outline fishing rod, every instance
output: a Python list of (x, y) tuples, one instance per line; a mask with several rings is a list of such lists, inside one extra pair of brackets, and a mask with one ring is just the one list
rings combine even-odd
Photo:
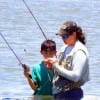
[(23, 68), (25, 68), (22, 63), (18, 56), (16, 54), (7, 41), (1, 32), (0, 33), (0, 34), (3, 39), (9, 48), (17, 59), (20, 64), (21, 64)]
[[(44, 32), (37, 19), (34, 15), (33, 13), (26, 2), (24, 1), (26, 0), (22, 0), (28, 10), (37, 24), (43, 35), (46, 40), (48, 40), (48, 39), (45, 34)], [(56, 54), (55, 56), (57, 57)]]
[(38, 21), (32, 12), (28, 5), (25, 1), (26, 0), (22, 0), (28, 10), (34, 19), (42, 33), (45, 39), (48, 40), (48, 39), (45, 34), (43, 30)]

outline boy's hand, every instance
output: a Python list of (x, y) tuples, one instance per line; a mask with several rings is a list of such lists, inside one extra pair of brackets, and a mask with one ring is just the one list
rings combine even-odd
[(26, 64), (22, 64), (22, 66), (24, 70), (24, 71), (29, 72), (30, 70), (30, 69)]
[(27, 77), (28, 78), (30, 74), (30, 69), (26, 64), (22, 64), (23, 70), (24, 68), (24, 73), (25, 77)]

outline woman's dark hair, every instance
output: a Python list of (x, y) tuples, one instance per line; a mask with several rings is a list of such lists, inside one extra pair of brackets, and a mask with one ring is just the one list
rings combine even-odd
[(85, 39), (84, 33), (83, 32), (81, 28), (82, 27), (77, 26), (77, 24), (73, 21), (68, 21), (64, 23), (61, 27), (58, 33), (59, 34), (68, 33), (66, 34), (70, 35), (74, 32), (76, 32), (76, 39), (80, 41), (81, 43), (86, 44)]
[(77, 25), (76, 34), (76, 39), (78, 40), (85, 45), (86, 44), (84, 32), (83, 34), (81, 27), (78, 27)]
[(56, 43), (52, 40), (45, 40), (41, 45), (41, 51), (51, 51), (56, 50)]

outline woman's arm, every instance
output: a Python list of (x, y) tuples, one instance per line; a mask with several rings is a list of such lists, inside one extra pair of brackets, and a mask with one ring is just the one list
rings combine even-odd
[(58, 72), (58, 74), (70, 80), (77, 82), (79, 80), (80, 80), (81, 77), (84, 69), (85, 68), (86, 60), (87, 62), (86, 58), (87, 60), (85, 53), (84, 52), (80, 50), (80, 51), (77, 52), (74, 56), (72, 65), (73, 69), (72, 71), (71, 69), (71, 71), (64, 68), (59, 65), (58, 64), (58, 63), (53, 64), (53, 68), (56, 69), (54, 70)]

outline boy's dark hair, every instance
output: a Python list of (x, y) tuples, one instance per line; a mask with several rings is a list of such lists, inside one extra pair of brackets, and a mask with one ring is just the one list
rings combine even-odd
[(56, 43), (52, 40), (45, 40), (41, 45), (41, 51), (51, 51), (56, 50)]

